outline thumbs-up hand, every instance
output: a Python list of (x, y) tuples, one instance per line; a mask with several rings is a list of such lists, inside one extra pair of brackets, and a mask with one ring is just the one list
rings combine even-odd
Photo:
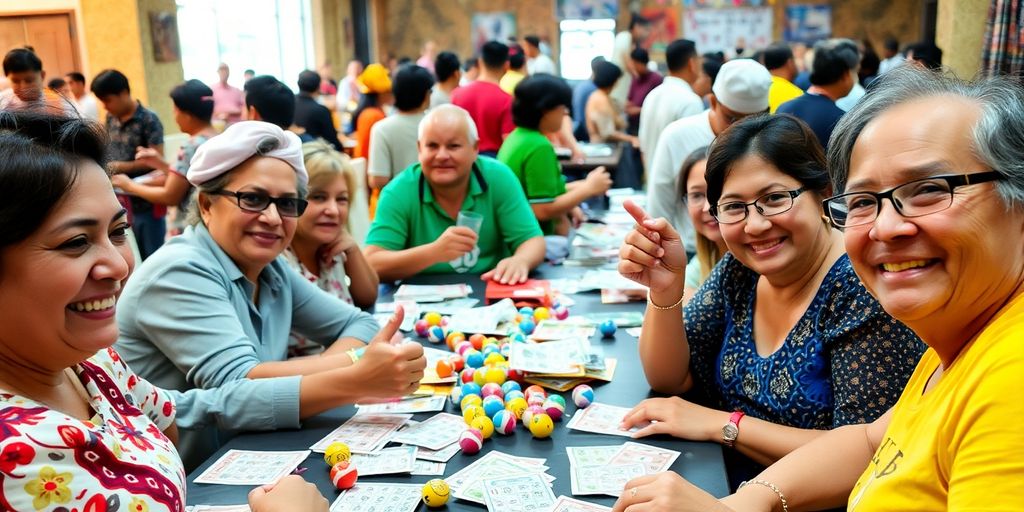
[(363, 395), (367, 398), (397, 398), (411, 393), (417, 389), (424, 373), (426, 362), (422, 346), (417, 343), (401, 343), (402, 336), (397, 332), (404, 318), (404, 309), (398, 305), (394, 314), (367, 346), (363, 355), (354, 366), (361, 372), (364, 385)]

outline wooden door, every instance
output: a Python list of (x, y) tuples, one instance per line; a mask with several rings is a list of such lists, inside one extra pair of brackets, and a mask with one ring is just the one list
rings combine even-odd
[(5, 53), (11, 49), (27, 45), (32, 46), (43, 63), (43, 68), (48, 78), (61, 77), (72, 71), (82, 71), (78, 54), (74, 28), (70, 13), (0, 17), (0, 51)]

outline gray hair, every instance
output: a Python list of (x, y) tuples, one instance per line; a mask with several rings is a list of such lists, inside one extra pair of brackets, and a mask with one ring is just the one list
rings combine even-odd
[(901, 65), (880, 76), (857, 105), (841, 118), (834, 130), (828, 145), (828, 165), (835, 193), (842, 193), (846, 187), (853, 148), (865, 126), (892, 108), (918, 99), (939, 96), (955, 96), (969, 100), (981, 106), (981, 116), (973, 128), (971, 150), (979, 160), (1009, 178), (996, 183), (996, 190), (1008, 208), (1017, 208), (1024, 205), (1024, 88), (1018, 79), (1004, 76), (979, 78), (973, 81), (962, 80), (954, 76), (909, 65)]
[(479, 137), (476, 125), (468, 111), (462, 108), (452, 104), (445, 104), (440, 106), (433, 108), (428, 112), (418, 125), (418, 130), (417, 139), (422, 140), (427, 125), (434, 122), (439, 119), (451, 120), (455, 119), (463, 121), (466, 127), (466, 135), (469, 143), (472, 147), (478, 142)]
[[(190, 201), (186, 218), (186, 224), (192, 226), (205, 225), (199, 210), (199, 194), (214, 194), (225, 189), (237, 167), (197, 186)], [(254, 156), (262, 156), (275, 150), (280, 147), (280, 140), (274, 137), (267, 137), (258, 141)], [(305, 198), (307, 194), (306, 188), (298, 179), (298, 173), (296, 176), (298, 197)]]

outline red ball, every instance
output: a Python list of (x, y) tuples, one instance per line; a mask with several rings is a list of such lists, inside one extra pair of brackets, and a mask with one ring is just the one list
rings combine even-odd
[(459, 445), (464, 454), (471, 455), (478, 453), (481, 449), (483, 444), (483, 436), (480, 430), (473, 428), (469, 428), (460, 434)]
[(474, 381), (473, 376), (476, 370), (470, 367), (466, 367), (460, 372), (459, 379), (463, 384), (470, 383)]
[(448, 358), (449, 362), (452, 366), (454, 372), (461, 372), (464, 368), (464, 362), (460, 356), (453, 355)]
[(334, 465), (330, 472), (330, 477), (333, 484), (339, 489), (344, 490), (352, 488), (355, 484), (358, 477), (358, 472), (355, 466), (346, 461), (342, 461)]
[(509, 369), (507, 373), (507, 380), (512, 380), (521, 384), (524, 382), (525, 375), (521, 371), (513, 369)]
[(528, 398), (535, 394), (537, 394), (545, 398), (547, 397), (547, 394), (541, 386), (537, 385), (531, 385), (524, 390), (524, 395)]

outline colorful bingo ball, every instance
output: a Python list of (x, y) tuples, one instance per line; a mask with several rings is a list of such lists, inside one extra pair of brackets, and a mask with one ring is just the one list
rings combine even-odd
[(469, 394), (462, 397), (459, 403), (461, 410), (465, 410), (468, 406), (473, 405), (482, 407), (482, 398), (478, 395)]
[(449, 316), (442, 316), (441, 318), (440, 325), (446, 328), (450, 321), (451, 317)]
[(528, 317), (533, 315), (534, 311), (533, 307), (523, 306), (518, 310), (519, 314), (523, 315), (524, 317)]
[(533, 416), (540, 414), (545, 414), (544, 409), (540, 406), (536, 405), (532, 405), (527, 407), (522, 416), (522, 421), (524, 425), (528, 428)]
[(441, 326), (442, 317), (440, 313), (434, 312), (428, 312), (423, 316), (423, 320), (425, 320), (429, 326)]
[(427, 335), (427, 340), (433, 343), (438, 343), (442, 342), (445, 338), (445, 332), (443, 327), (436, 325), (428, 328)]
[(459, 342), (455, 345), (454, 350), (460, 357), (464, 355), (468, 350), (474, 349), (472, 345), (468, 340), (464, 340)]
[(560, 395), (556, 394), (552, 394), (547, 397), (547, 400), (557, 403), (564, 409), (566, 405), (566, 400)]
[(509, 343), (503, 343), (500, 347), (499, 353), (506, 359), (509, 357), (511, 350), (511, 344)]
[(515, 416), (509, 411), (502, 409), (496, 413), (492, 419), (493, 421), (495, 430), (504, 435), (509, 435), (514, 432), (517, 422)]
[(424, 484), (421, 495), (423, 503), (430, 508), (438, 508), (443, 506), (448, 502), (450, 494), (450, 489), (448, 484), (442, 479), (432, 479)]
[(508, 380), (502, 384), (502, 390), (505, 395), (507, 395), (512, 391), (521, 391), (521, 387), (519, 383), (514, 381)]
[(473, 334), (469, 339), (474, 349), (478, 350), (482, 350), (483, 343), (486, 338), (486, 336), (482, 334)]
[(554, 310), (554, 315), (556, 319), (561, 320), (566, 320), (569, 316), (569, 312), (568, 308), (563, 307), (559, 307)]
[(492, 337), (485, 337), (484, 341), (483, 342), (483, 346), (485, 347), (489, 345), (496, 345), (498, 344), (498, 340), (496, 338)]
[(533, 313), (533, 317), (536, 322), (539, 322), (546, 319), (550, 318), (551, 314), (549, 309), (545, 307), (538, 307)]
[(484, 364), (484, 356), (478, 351), (471, 352), (464, 353), (464, 359), (466, 366), (473, 368), (481, 368)]
[(452, 390), (449, 393), (449, 397), (451, 401), (452, 405), (456, 405), (460, 404), (463, 397), (462, 390), (461, 386), (453, 386)]
[(487, 382), (485, 378), (486, 376), (486, 370), (481, 367), (476, 369), (473, 375), (473, 382), (481, 387), (485, 385)]
[(496, 413), (504, 409), (504, 402), (500, 397), (494, 396), (487, 396), (483, 401), (482, 406), (484, 411), (487, 416), (493, 418)]
[(348, 445), (342, 442), (337, 441), (332, 443), (324, 450), (324, 459), (327, 464), (332, 467), (340, 462), (349, 461), (351, 457), (351, 453)]
[(542, 395), (536, 394), (532, 394), (527, 396), (527, 401), (528, 405), (532, 406), (536, 405), (537, 406), (543, 406), (547, 398)]
[(496, 345), (491, 344), (483, 345), (483, 349), (480, 351), (485, 357), (485, 365), (486, 363), (486, 358), (490, 355), (494, 353), (500, 353), (500, 347)]
[(523, 398), (514, 398), (514, 399), (506, 401), (505, 405), (505, 409), (512, 413), (517, 419), (522, 418), (523, 414), (528, 406), (527, 401)]
[(612, 337), (616, 333), (617, 327), (613, 320), (605, 320), (600, 323), (598, 328), (603, 337)]
[(454, 369), (451, 362), (447, 360), (438, 360), (435, 366), (435, 370), (439, 378), (444, 378), (451, 377), (454, 373)]
[(493, 434), (495, 429), (492, 420), (486, 416), (478, 416), (472, 420), (470, 426), (480, 431), (480, 432), (484, 439), (489, 439)]
[(546, 398), (547, 394), (541, 386), (535, 384), (525, 388), (524, 392), (527, 398), (528, 398), (536, 394), (542, 397)]
[(520, 332), (509, 334), (508, 338), (510, 342), (515, 343), (525, 343), (527, 340), (527, 336)]
[(421, 319), (416, 321), (414, 325), (414, 329), (417, 335), (421, 337), (426, 337), (428, 334), (428, 329), (431, 327), (425, 320)]
[(463, 396), (470, 395), (476, 395), (480, 396), (482, 391), (480, 386), (472, 382), (470, 382), (462, 385)]
[(462, 332), (453, 331), (449, 332), (445, 339), (447, 345), (450, 349), (454, 349), (457, 343), (460, 343), (461, 341), (465, 341), (465, 336)]
[(480, 405), (467, 405), (462, 411), (462, 413), (464, 420), (467, 425), (471, 425), (473, 419), (482, 416), (486, 416), (484, 408)]
[(330, 471), (330, 476), (332, 484), (340, 490), (344, 490), (352, 488), (355, 484), (358, 477), (358, 472), (355, 466), (347, 461), (343, 461), (334, 465)]
[(485, 398), (492, 396), (496, 396), (503, 399), (504, 397), (504, 393), (500, 385), (495, 383), (487, 383), (482, 386), (481, 391), (481, 396)]
[(529, 425), (529, 430), (535, 438), (547, 438), (552, 432), (554, 428), (554, 424), (551, 418), (547, 414), (541, 413), (537, 413), (532, 416)]
[(473, 375), (475, 371), (473, 368), (465, 367), (459, 374), (459, 382), (463, 384), (473, 383)]
[[(506, 380), (507, 376), (506, 370), (502, 367), (494, 366), (490, 366), (484, 372), (484, 379), (487, 384), (494, 384), (500, 387)], [(493, 354), (499, 357), (501, 357), (499, 354)], [(501, 362), (504, 362), (503, 357)]]
[(572, 397), (573, 401), (578, 408), (586, 408), (593, 402), (595, 397), (593, 389), (589, 386), (585, 384), (582, 384), (575, 387), (572, 393)]
[(458, 442), (461, 450), (464, 454), (471, 455), (478, 453), (481, 450), (484, 438), (481, 432), (477, 429), (471, 427), (461, 433)]
[(526, 319), (519, 323), (519, 327), (522, 332), (527, 335), (532, 334), (537, 325), (530, 319)]
[[(507, 402), (513, 399), (518, 398), (522, 398), (525, 402), (525, 396), (520, 390), (510, 389), (510, 391), (506, 392), (503, 399)], [(513, 380), (508, 382), (514, 382)]]
[(507, 373), (507, 380), (512, 380), (517, 382), (522, 383), (524, 379), (524, 375), (521, 371), (513, 369), (509, 369)]
[(564, 410), (565, 406), (555, 401), (548, 399), (542, 406), (544, 410), (546, 415), (549, 416), (552, 421), (559, 421), (562, 417)]
[(449, 356), (447, 360), (451, 363), (454, 372), (461, 372), (464, 368), (464, 362), (460, 356), (454, 355)]

